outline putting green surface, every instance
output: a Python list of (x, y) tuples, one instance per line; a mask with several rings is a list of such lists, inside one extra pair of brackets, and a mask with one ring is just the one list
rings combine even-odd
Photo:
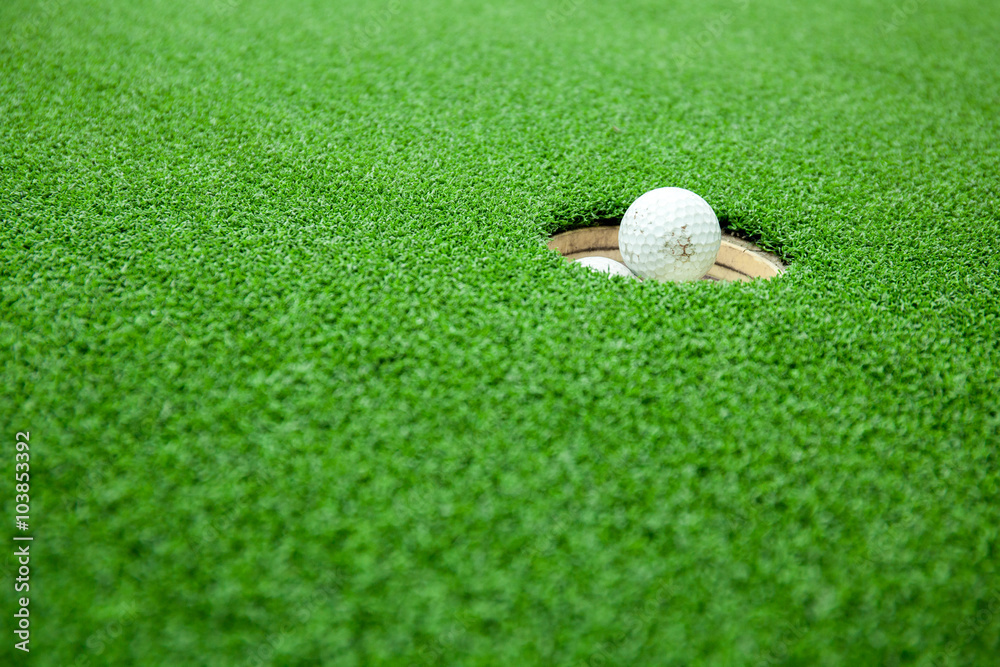
[[(1000, 650), (1000, 252), (1000, 73), (1000, 6), (993, 2), (711, 0), (691, 8), (647, 1), (480, 2), (390, 0), (368, 4), (245, 0), (89, 2), (11, 0), (0, 6), (0, 403), (3, 521), (14, 531), (14, 435), (31, 431), (31, 660), (37, 665), (939, 665), (994, 665)], [(778, 253), (791, 267), (779, 279), (743, 284), (640, 284), (588, 273), (543, 247), (550, 232), (621, 214), (640, 193), (669, 184), (701, 193), (729, 228)], [(25, 658), (13, 645), (15, 558), (3, 556), (1, 661)]]

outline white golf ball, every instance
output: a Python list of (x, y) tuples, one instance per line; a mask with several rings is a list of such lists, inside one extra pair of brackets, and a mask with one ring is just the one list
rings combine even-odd
[(605, 273), (612, 275), (625, 276), (636, 280), (635, 274), (631, 271), (622, 263), (606, 257), (598, 256), (591, 256), (574, 260), (574, 262), (587, 267), (593, 271)]
[(713, 265), (721, 246), (721, 230), (717, 217), (708, 203), (698, 195), (688, 190), (674, 187), (665, 187), (646, 192), (629, 207), (622, 220), (619, 232), (619, 246), (626, 266), (641, 278), (661, 281), (687, 281), (701, 279)]

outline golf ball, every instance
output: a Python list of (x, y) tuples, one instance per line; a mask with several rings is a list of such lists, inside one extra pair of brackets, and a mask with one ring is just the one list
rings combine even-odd
[(609, 276), (614, 275), (623, 276), (636, 279), (635, 274), (631, 271), (622, 263), (606, 257), (600, 256), (591, 256), (575, 260), (574, 262), (587, 267), (594, 271), (608, 274)]
[(649, 191), (639, 197), (627, 210), (622, 220), (619, 232), (619, 246), (626, 266), (641, 278), (661, 281), (687, 281), (701, 279), (714, 263), (721, 245), (721, 230), (717, 217), (708, 203), (698, 195), (688, 190), (674, 187), (666, 187)]

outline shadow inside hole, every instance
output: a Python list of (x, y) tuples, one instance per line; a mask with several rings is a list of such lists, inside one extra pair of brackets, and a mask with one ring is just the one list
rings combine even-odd
[[(557, 234), (592, 227), (620, 227), (624, 214), (598, 213), (592, 215), (576, 213), (578, 214), (564, 214), (556, 216), (556, 221), (550, 235), (554, 236)], [(720, 225), (723, 232), (749, 243), (776, 250), (775, 246), (765, 241), (760, 233), (751, 231), (747, 228), (745, 216), (738, 214), (723, 213), (716, 214)]]
[[(785, 265), (777, 256), (724, 230), (717, 259), (702, 280), (727, 282), (748, 281), (759, 278), (768, 279), (778, 276), (785, 271)], [(559, 252), (568, 262), (588, 257), (605, 257), (620, 262), (624, 261), (619, 248), (619, 219), (606, 218), (596, 222), (605, 222), (609, 224), (591, 224), (553, 234), (548, 241), (548, 248)]]

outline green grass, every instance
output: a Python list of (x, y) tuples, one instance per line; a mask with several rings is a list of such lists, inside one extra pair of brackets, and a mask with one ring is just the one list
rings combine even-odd
[[(0, 6), (0, 419), (4, 454), (3, 517), (14, 522), (14, 432), (32, 432), (32, 662), (39, 665), (688, 665), (990, 665), (1000, 652), (1000, 280), (1000, 79), (996, 67), (1000, 10), (993, 1), (792, 3), (780, 0), (716, 0), (687, 9), (653, 1), (532, 3), (389, 0), (372, 4), (244, 1), (12, 2)], [(641, 192), (668, 184), (698, 191), (735, 230), (752, 235), (791, 263), (786, 276), (754, 284), (635, 284), (590, 274), (547, 251), (540, 241), (557, 228), (622, 213)], [(14, 559), (3, 559), (3, 659), (13, 659)]]

